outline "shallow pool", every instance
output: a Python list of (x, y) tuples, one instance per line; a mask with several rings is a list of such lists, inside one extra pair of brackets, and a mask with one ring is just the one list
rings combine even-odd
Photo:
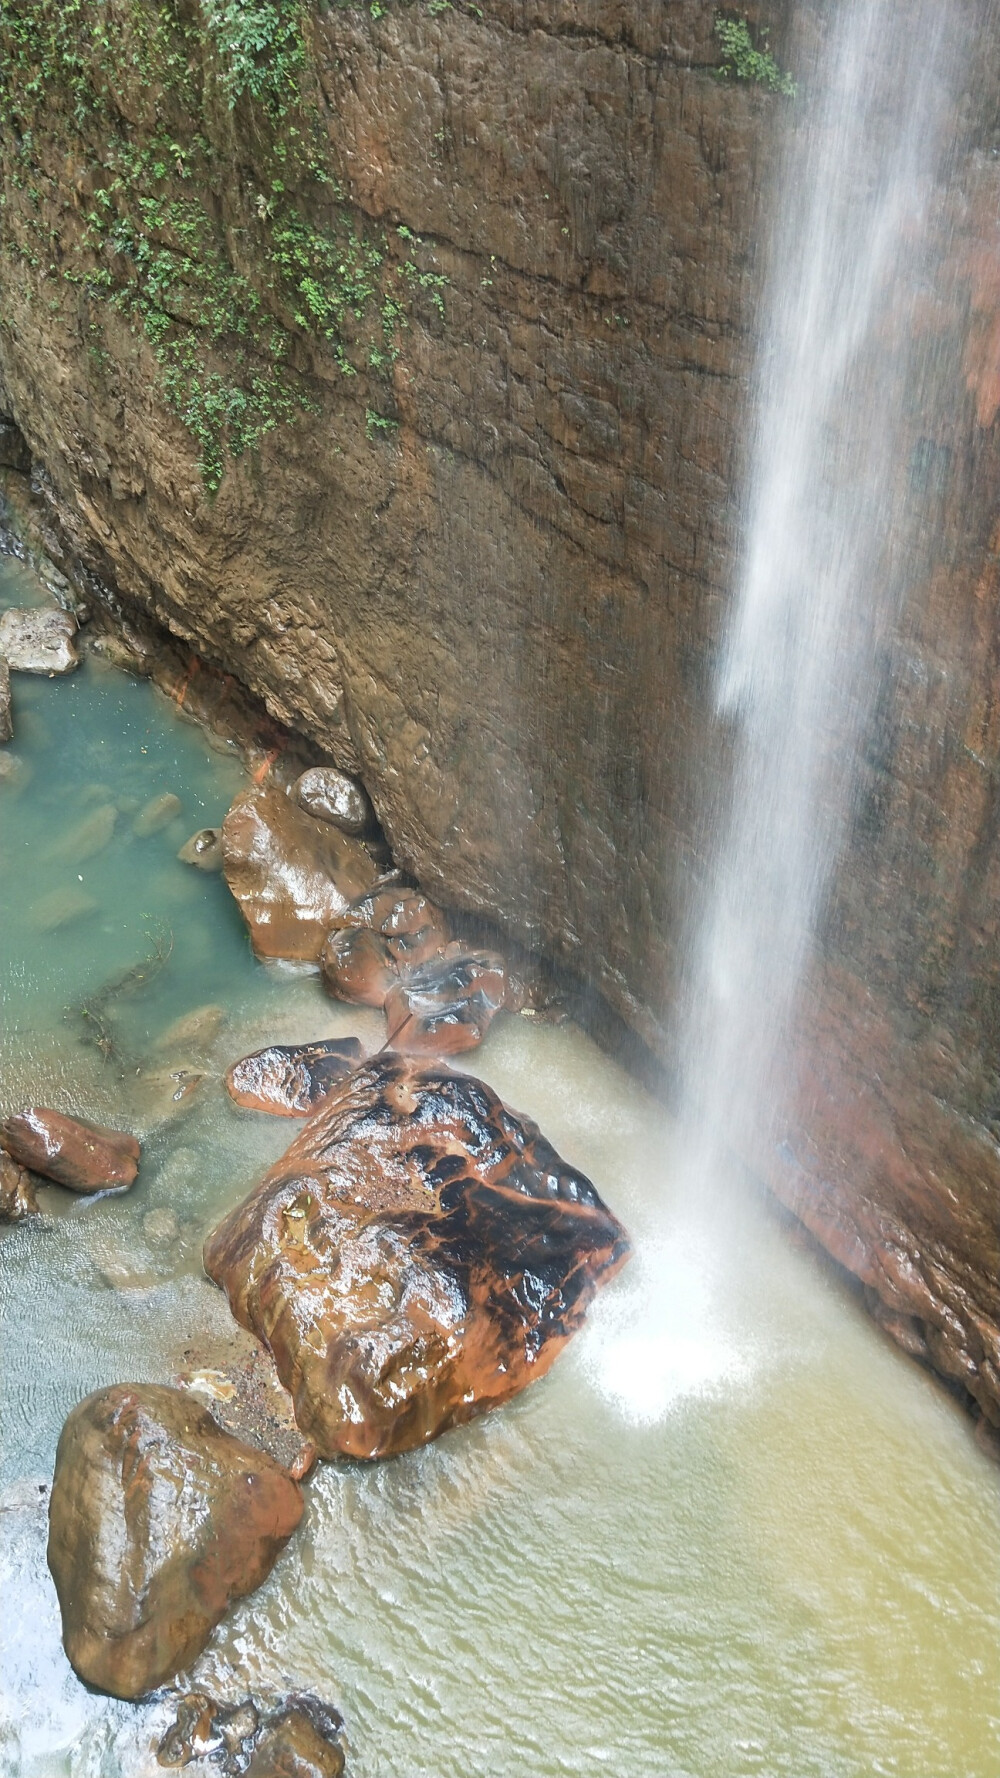
[[(1000, 1769), (1000, 1480), (950, 1399), (880, 1337), (846, 1292), (733, 1187), (706, 1181), (699, 1202), (677, 1198), (670, 1129), (658, 1106), (575, 1029), (502, 1017), (477, 1055), (474, 1068), (584, 1169), (634, 1234), (639, 1253), (550, 1376), (509, 1407), (418, 1452), (380, 1465), (322, 1464), (308, 1481), (305, 1521), (264, 1588), (223, 1624), (192, 1677), (222, 1695), (305, 1684), (340, 1707), (348, 1725), (351, 1778), (720, 1778), (993, 1778)], [(295, 1126), (237, 1110), (218, 1080), (232, 1059), (265, 1041), (354, 1032), (375, 1043), (381, 1019), (328, 1001), (312, 975), (255, 963), (223, 880), (179, 864), (176, 849), (194, 828), (217, 822), (243, 778), (237, 757), (216, 750), (153, 689), (90, 661), (69, 680), (15, 679), (16, 776), (0, 785), (0, 1110), (43, 1101), (135, 1127), (145, 1139), (140, 1179), (128, 1197), (91, 1201), (44, 1189), (45, 1223), (0, 1230), (2, 1445), (0, 1477), (0, 1771), (4, 1778), (131, 1778), (159, 1770), (151, 1749), (167, 1717), (162, 1705), (124, 1706), (86, 1692), (65, 1663), (45, 1557), (44, 1489), (64, 1414), (88, 1390), (114, 1380), (169, 1378), (188, 1350), (209, 1356), (231, 1337), (228, 1308), (200, 1271), (203, 1234), (288, 1142)], [(192, 1098), (176, 1108), (157, 1080), (176, 1065), (207, 1076)], [(182, 812), (150, 835), (133, 831), (143, 808), (170, 791)], [(0, 557), (0, 604), (37, 594), (26, 570)]]

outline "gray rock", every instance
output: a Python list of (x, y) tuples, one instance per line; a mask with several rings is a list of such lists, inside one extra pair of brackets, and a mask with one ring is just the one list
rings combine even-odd
[(62, 675), (74, 670), (79, 663), (79, 656), (73, 642), (77, 626), (75, 621), (68, 613), (52, 608), (43, 607), (34, 609), (16, 609), (5, 611), (0, 617), (0, 651), (11, 670), (50, 675)]
[(182, 806), (180, 798), (173, 793), (168, 792), (151, 799), (138, 813), (133, 822), (133, 833), (139, 837), (146, 837), (155, 833), (163, 828), (181, 812)]
[(302, 808), (315, 817), (329, 822), (348, 834), (359, 836), (367, 831), (372, 822), (372, 808), (366, 793), (356, 781), (333, 766), (308, 768), (293, 785), (292, 794)]
[(204, 828), (192, 835), (177, 852), (178, 860), (207, 872), (221, 870), (223, 862), (220, 828)]
[(6, 659), (0, 655), (0, 743), (10, 741), (13, 737), (10, 672)]

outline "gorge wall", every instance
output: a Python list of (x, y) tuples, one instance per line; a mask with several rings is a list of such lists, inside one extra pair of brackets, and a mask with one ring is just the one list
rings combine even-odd
[[(300, 56), (294, 6), (261, 5), (270, 50), (227, 38), (225, 5), (105, 0), (99, 41), (74, 7), (4, 0), (3, 231), (0, 277), (1, 403), (28, 441), (35, 501), (59, 566), (88, 573), (239, 679), (332, 759), (363, 776), (397, 858), (443, 903), (481, 912), (591, 985), (670, 1067), (670, 1009), (706, 854), (698, 813), (726, 752), (711, 716), (711, 659), (731, 587), (765, 205), (778, 127), (802, 127), (827, 8), (817, 0), (768, 9), (773, 48), (801, 79), (796, 103), (719, 75), (714, 6), (701, 0), (488, 0), (488, 4), (309, 8)], [(956, 110), (953, 179), (926, 199), (928, 381), (915, 396), (900, 475), (912, 521), (907, 595), (887, 657), (861, 806), (824, 930), (824, 960), (805, 996), (798, 1094), (779, 1153), (756, 1158), (778, 1194), (866, 1284), (888, 1331), (963, 1386), (1000, 1426), (1000, 715), (998, 709), (1000, 550), (1000, 158), (989, 92), (974, 92)], [(991, 4), (976, 0), (985, 45), (1000, 35)]]

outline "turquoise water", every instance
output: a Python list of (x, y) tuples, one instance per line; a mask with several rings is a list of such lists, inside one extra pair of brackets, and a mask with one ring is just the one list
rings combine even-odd
[[(948, 1397), (888, 1345), (831, 1277), (739, 1197), (712, 1194), (698, 1215), (672, 1197), (671, 1132), (659, 1107), (576, 1030), (501, 1017), (474, 1067), (588, 1173), (637, 1238), (638, 1255), (551, 1375), (502, 1412), (388, 1464), (324, 1464), (308, 1483), (305, 1521), (266, 1585), (222, 1626), (191, 1677), (224, 1696), (308, 1684), (344, 1711), (355, 1778), (813, 1778), (993, 1778), (1000, 1769), (1000, 1526), (998, 1478)], [(0, 1230), (0, 1773), (5, 1778), (137, 1778), (160, 1771), (151, 1749), (167, 1718), (163, 1705), (123, 1706), (84, 1691), (64, 1661), (44, 1554), (44, 1487), (64, 1414), (87, 1390), (113, 1380), (170, 1378), (189, 1351), (208, 1364), (234, 1337), (227, 1306), (200, 1271), (203, 1234), (289, 1141), (292, 1125), (238, 1111), (219, 1083), (227, 1063), (263, 1042), (356, 1032), (375, 1047), (382, 1020), (327, 1001), (313, 975), (256, 963), (223, 882), (177, 863), (176, 848), (195, 827), (217, 823), (244, 776), (237, 757), (216, 750), (155, 691), (89, 661), (70, 680), (15, 679), (17, 782), (0, 783), (0, 1110), (40, 1100), (137, 1129), (145, 1145), (139, 1180), (127, 1197), (88, 1200), (44, 1189), (44, 1224)], [(166, 791), (181, 799), (182, 815), (146, 839), (131, 830), (138, 810)], [(199, 1092), (177, 1109), (156, 1074), (179, 1066), (205, 1072)], [(159, 948), (163, 966), (123, 996), (100, 991)], [(23, 603), (31, 579), (0, 558), (0, 602)], [(87, 1039), (84, 1001), (98, 1006), (111, 1056)], [(172, 1022), (209, 1007), (197, 1033), (163, 1040)], [(52, 927), (53, 895), (90, 898)]]

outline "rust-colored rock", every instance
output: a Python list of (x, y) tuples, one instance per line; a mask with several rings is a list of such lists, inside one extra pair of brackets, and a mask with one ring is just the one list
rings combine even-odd
[(338, 998), (354, 1003), (383, 1007), (387, 994), (403, 973), (442, 954), (449, 941), (448, 923), (442, 911), (415, 889), (389, 887), (377, 889), (353, 902), (338, 918), (321, 954), (321, 968), (327, 989)]
[(385, 1000), (389, 1044), (399, 1050), (422, 1055), (455, 1055), (479, 1045), (497, 1012), (505, 1005), (508, 983), (503, 959), (493, 952), (468, 953), (454, 946), (442, 957), (405, 973), (390, 991)]
[(250, 1054), (232, 1065), (225, 1075), (225, 1084), (230, 1095), (240, 1106), (279, 1115), (305, 1117), (361, 1062), (364, 1052), (359, 1039), (348, 1037), (293, 1045), (274, 1045)]
[(255, 952), (263, 956), (318, 962), (327, 933), (352, 900), (368, 889), (375, 880), (376, 868), (359, 842), (305, 812), (280, 789), (253, 788), (236, 798), (223, 823), (222, 838), (225, 877), (248, 923)]
[(246, 1778), (341, 1778), (345, 1768), (344, 1750), (334, 1738), (339, 1719), (310, 1700), (302, 1699), (266, 1725), (255, 1748)]
[(15, 1222), (37, 1214), (38, 1206), (35, 1191), (35, 1184), (30, 1174), (13, 1160), (9, 1154), (0, 1149), (0, 1222)]
[(387, 1052), (358, 1071), (320, 1109), (255, 1192), (225, 1218), (206, 1243), (205, 1269), (226, 1290), (236, 1318), (269, 1345), (302, 1429), (324, 1456), (379, 1457), (406, 1450), (507, 1399), (545, 1371), (581, 1324), (595, 1290), (615, 1272), (629, 1252), (626, 1234), (587, 1179), (564, 1163), (533, 1124), (509, 1111), (483, 1082)]
[(51, 1109), (38, 1107), (8, 1117), (0, 1126), (0, 1145), (16, 1162), (47, 1178), (80, 1193), (129, 1188), (136, 1177), (140, 1156), (140, 1142), (131, 1134), (80, 1120)]
[(265, 1578), (302, 1515), (300, 1488), (270, 1458), (230, 1437), (186, 1392), (153, 1385), (119, 1385), (92, 1393), (70, 1413), (59, 1440), (51, 1498), (48, 1560), (60, 1602), (65, 1650), (78, 1675), (87, 1683), (121, 1698), (135, 1698), (163, 1683), (197, 1656), (233, 1600), (253, 1591)]

